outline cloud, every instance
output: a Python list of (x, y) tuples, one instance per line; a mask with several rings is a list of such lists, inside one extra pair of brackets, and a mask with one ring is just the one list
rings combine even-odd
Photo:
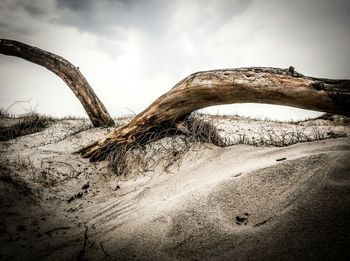
[[(195, 27), (200, 28), (205, 28), (212, 30), (244, 11), (249, 6), (252, 1), (234, 0), (209, 0), (185, 1), (177, 0), (173, 1), (151, 0), (147, 1), (137, 0), (132, 0), (128, 1), (124, 0), (77, 1), (61, 0), (57, 0), (56, 6), (61, 15), (59, 21), (60, 23), (77, 27), (80, 30), (97, 34), (110, 35), (112, 38), (116, 36), (115, 32), (120, 32), (120, 29), (140, 31), (160, 40), (168, 34), (179, 33), (173, 29), (186, 30), (191, 30)], [(184, 26), (176, 28), (172, 26), (175, 23), (180, 23), (179, 19), (179, 15), (184, 18), (182, 22)]]
[(73, 10), (78, 12), (84, 10), (89, 9), (94, 2), (93, 0), (77, 0), (73, 1), (69, 0), (57, 0), (57, 7), (65, 9), (65, 8)]
[(42, 3), (41, 1), (41, 3), (38, 1), (28, 0), (26, 1), (15, 1), (17, 7), (21, 7), (31, 15), (35, 17), (43, 16), (48, 15), (49, 11), (47, 8), (48, 6)]
[(114, 37), (113, 33), (120, 31), (122, 29), (127, 30), (132, 29), (141, 30), (153, 35), (161, 36), (164, 32), (168, 22), (169, 12), (169, 6), (168, 2), (159, 0), (141, 1), (137, 1), (133, 0), (129, 1), (114, 1), (110, 0), (92, 1), (77, 1), (57, 0), (57, 4), (56, 7), (61, 14), (59, 22), (63, 24), (74, 26), (80, 30), (100, 35), (109, 36)]
[(54, 9), (54, 0), (41, 1), (29, 0), (25, 1), (21, 0), (14, 1), (8, 0), (2, 0), (0, 3), (0, 37), (12, 38), (17, 40), (26, 39), (27, 36), (39, 35), (43, 28), (47, 26), (45, 25), (58, 16)]

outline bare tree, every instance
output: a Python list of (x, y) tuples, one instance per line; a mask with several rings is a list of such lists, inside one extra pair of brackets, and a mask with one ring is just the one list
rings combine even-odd
[(157, 99), (146, 109), (135, 117), (126, 125), (111, 132), (104, 138), (84, 148), (80, 151), (83, 157), (89, 158), (93, 161), (103, 160), (108, 156), (108, 152), (120, 146), (137, 143), (143, 140), (144, 136), (156, 129), (176, 126), (179, 121), (195, 110), (214, 105), (236, 103), (263, 103), (284, 105), (345, 115), (349, 115), (350, 80), (338, 80), (318, 78), (305, 76), (295, 71), (292, 66), (288, 69), (270, 68), (247, 68), (216, 70), (200, 72), (195, 73), (182, 80), (169, 91)]
[(100, 101), (87, 81), (81, 73), (78, 68), (65, 59), (55, 54), (43, 50), (17, 41), (4, 39), (0, 39), (0, 53), (6, 55), (19, 57), (28, 61), (42, 66), (59, 76), (70, 88), (82, 104), (94, 127), (107, 126), (111, 126), (115, 124), (111, 117), (101, 101)]

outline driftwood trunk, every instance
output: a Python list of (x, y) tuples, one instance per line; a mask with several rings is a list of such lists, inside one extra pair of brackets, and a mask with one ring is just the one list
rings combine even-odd
[(111, 132), (108, 136), (84, 148), (80, 151), (83, 157), (87, 157), (94, 161), (103, 160), (108, 156), (108, 152), (119, 145), (132, 144), (141, 140), (143, 136), (157, 128), (175, 126), (177, 122), (195, 110), (214, 105), (237, 103), (261, 103), (285, 105), (301, 108), (345, 115), (349, 115), (350, 80), (337, 80), (308, 77), (296, 72), (292, 66), (288, 69), (268, 68), (247, 68), (216, 70), (194, 73), (178, 83), (171, 90), (160, 97), (145, 110), (139, 114), (128, 124)]
[(0, 53), (6, 55), (19, 57), (28, 61), (42, 66), (59, 76), (70, 88), (82, 104), (94, 127), (107, 126), (115, 125), (113, 120), (104, 106), (98, 98), (89, 84), (77, 67), (76, 67), (68, 61), (57, 55), (29, 45), (16, 41), (4, 39), (0, 39)]

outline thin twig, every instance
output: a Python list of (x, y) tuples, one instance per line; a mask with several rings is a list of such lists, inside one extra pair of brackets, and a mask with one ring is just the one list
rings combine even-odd
[(102, 251), (108, 258), (110, 256), (104, 248), (103, 244), (101, 243), (103, 242), (100, 242), (100, 246), (102, 250)]
[(5, 111), (6, 114), (8, 112), (10, 108), (19, 103), (29, 103), (32, 99), (31, 98), (27, 100), (19, 100), (12, 103)]
[(83, 247), (80, 251), (78, 256), (78, 260), (82, 260), (82, 259), (84, 256), (86, 248), (86, 244), (88, 240), (88, 226), (85, 225), (84, 239), (83, 243)]

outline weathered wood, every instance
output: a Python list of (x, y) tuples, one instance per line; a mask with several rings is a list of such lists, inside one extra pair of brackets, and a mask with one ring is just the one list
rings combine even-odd
[(19, 57), (28, 61), (42, 66), (59, 76), (70, 88), (82, 104), (94, 127), (107, 126), (115, 125), (113, 120), (104, 106), (98, 98), (89, 84), (79, 70), (79, 68), (75, 66), (65, 59), (55, 54), (43, 50), (17, 41), (5, 39), (0, 39), (0, 53), (6, 55)]
[(247, 68), (215, 70), (194, 73), (178, 83), (171, 90), (160, 97), (145, 110), (133, 118), (130, 123), (118, 129), (113, 130), (108, 136), (81, 150), (82, 156), (94, 161), (105, 159), (109, 151), (119, 145), (131, 144), (140, 141), (146, 133), (161, 127), (175, 126), (178, 121), (195, 110), (214, 105), (237, 103), (263, 103), (283, 105), (338, 114), (349, 115), (350, 80), (337, 80), (308, 77), (296, 72), (292, 66), (288, 69), (268, 68)]

